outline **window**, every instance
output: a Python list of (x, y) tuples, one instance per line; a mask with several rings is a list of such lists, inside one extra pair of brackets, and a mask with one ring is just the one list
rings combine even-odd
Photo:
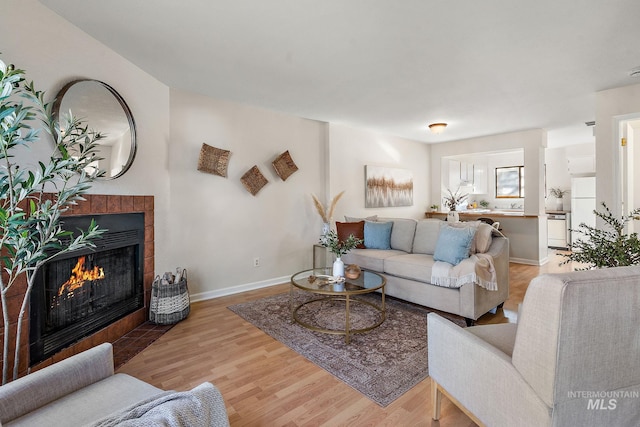
[(511, 167), (501, 167), (495, 169), (496, 175), (496, 198), (524, 198), (524, 166), (513, 166)]

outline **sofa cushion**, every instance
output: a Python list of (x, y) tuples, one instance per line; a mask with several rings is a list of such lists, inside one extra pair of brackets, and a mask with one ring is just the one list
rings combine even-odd
[(432, 267), (435, 262), (432, 255), (422, 254), (403, 254), (386, 258), (384, 261), (384, 273), (404, 278), (427, 283), (430, 283)]
[(470, 250), (471, 253), (486, 253), (491, 245), (494, 228), (490, 225), (480, 221), (466, 221), (464, 222), (458, 222), (450, 224), (452, 227), (463, 228), (469, 227), (473, 228), (475, 233)]
[(480, 223), (478, 227), (474, 238), (475, 246), (475, 253), (486, 253), (489, 249), (491, 245), (494, 228), (490, 225), (485, 223)]
[(116, 374), (66, 395), (9, 423), (3, 425), (61, 426), (70, 427), (87, 425), (122, 409), (163, 392), (164, 391), (126, 374)]
[(510, 357), (512, 356), (516, 336), (517, 324), (513, 323), (507, 323), (505, 324), (482, 325), (466, 328), (466, 331), (475, 335), (498, 349)]
[(426, 219), (417, 222), (412, 251), (414, 253), (434, 255), (435, 250), (441, 226), (445, 224), (445, 222), (437, 219)]
[(441, 228), (433, 258), (437, 261), (441, 261), (446, 262), (455, 266), (465, 259), (469, 257), (471, 245), (475, 232), (475, 227), (469, 227), (459, 228), (444, 224)]
[(385, 250), (392, 249), (390, 242), (393, 224), (392, 222), (377, 222), (365, 221), (364, 228), (364, 244), (367, 249), (380, 249)]
[(417, 221), (413, 219), (393, 218), (379, 218), (379, 221), (393, 221), (393, 227), (391, 233), (391, 237), (390, 244), (392, 249), (401, 250), (408, 253), (412, 250)]
[(346, 216), (345, 214), (345, 221), (348, 222), (357, 222), (365, 220), (374, 222), (378, 221), (378, 216), (376, 215), (369, 216), (364, 218), (358, 217), (354, 217)]
[(341, 258), (345, 264), (356, 264), (362, 268), (378, 272), (384, 272), (384, 263), (386, 258), (404, 254), (404, 252), (396, 250), (359, 249), (355, 249), (344, 255)]
[(337, 234), (339, 241), (344, 241), (348, 239), (352, 235), (357, 238), (363, 240), (363, 243), (359, 244), (357, 248), (365, 249), (364, 240), (364, 225), (365, 221), (359, 221), (357, 222), (336, 222)]

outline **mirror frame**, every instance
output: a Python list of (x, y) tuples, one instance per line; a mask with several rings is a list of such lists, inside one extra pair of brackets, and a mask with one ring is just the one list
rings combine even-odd
[[(60, 108), (66, 93), (76, 84), (86, 82), (94, 82), (100, 85), (108, 91), (117, 101), (121, 107), (128, 121), (131, 135), (131, 146), (128, 159), (120, 172), (112, 176), (106, 176), (95, 178), (99, 180), (110, 180), (115, 179), (121, 176), (129, 170), (135, 158), (137, 150), (137, 146), (136, 125), (132, 114), (127, 104), (120, 94), (111, 86), (104, 82), (94, 79), (77, 79), (65, 84), (61, 90), (57, 94), (53, 104), (53, 116), (58, 122), (60, 119)], [(100, 131), (98, 128), (94, 130)]]

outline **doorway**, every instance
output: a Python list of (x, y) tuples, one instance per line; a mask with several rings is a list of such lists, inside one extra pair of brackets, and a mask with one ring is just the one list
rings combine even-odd
[[(640, 181), (640, 168), (635, 168), (634, 165), (640, 164), (640, 147), (636, 148), (635, 145), (640, 143), (640, 113), (627, 115), (618, 119), (618, 141), (620, 141), (618, 154), (619, 156), (619, 173), (618, 177), (620, 194), (621, 198), (620, 202), (621, 214), (626, 215), (633, 210), (640, 207), (640, 185), (635, 185), (635, 181)], [(634, 221), (629, 221), (626, 232), (630, 233), (634, 232), (634, 228), (638, 228)]]

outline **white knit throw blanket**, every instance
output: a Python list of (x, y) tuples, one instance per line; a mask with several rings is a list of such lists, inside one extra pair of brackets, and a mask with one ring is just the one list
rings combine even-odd
[(190, 427), (203, 427), (207, 426), (228, 427), (229, 423), (223, 399), (219, 391), (210, 383), (205, 382), (190, 391), (180, 392), (168, 391), (155, 396), (91, 424), (91, 427), (141, 427), (145, 426)]
[(477, 253), (465, 259), (455, 266), (446, 262), (436, 261), (432, 268), (431, 283), (435, 285), (454, 288), (458, 288), (466, 284), (474, 283), (488, 290), (497, 291), (497, 282), (496, 273), (493, 262), (493, 258), (489, 255), (481, 253)]

